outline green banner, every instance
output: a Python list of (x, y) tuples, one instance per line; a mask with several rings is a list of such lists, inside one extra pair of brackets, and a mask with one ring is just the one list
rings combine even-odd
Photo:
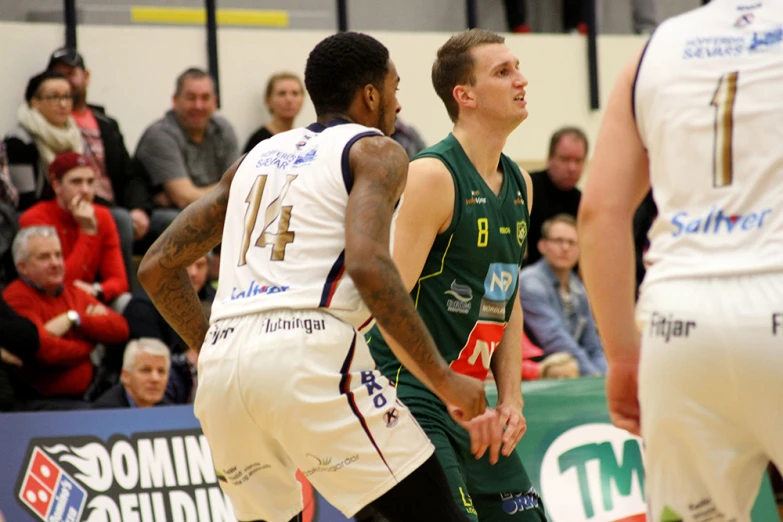
[[(570, 380), (531, 381), (523, 383), (524, 411), (528, 426), (527, 432), (518, 446), (518, 451), (536, 488), (543, 497), (551, 522), (646, 522), (646, 512), (643, 462), (640, 439), (610, 425), (603, 378), (583, 378)], [(766, 475), (752, 513), (752, 522), (780, 522), (769, 481)], [(487, 385), (487, 396), (492, 406), (497, 402), (497, 392), (494, 385)]]

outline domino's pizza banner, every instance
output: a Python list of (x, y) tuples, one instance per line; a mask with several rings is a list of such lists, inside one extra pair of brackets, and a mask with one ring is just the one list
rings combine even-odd
[[(228, 499), (222, 494), (212, 462), (210, 449), (189, 406), (163, 408), (17, 414), (0, 414), (0, 512), (7, 522), (236, 522)], [(524, 383), (528, 430), (516, 451), (546, 505), (551, 522), (658, 522), (647, 520), (642, 447), (638, 439), (609, 425), (603, 379), (582, 379)], [(319, 496), (300, 473), (305, 507), (305, 522), (346, 522), (346, 518)], [(752, 513), (752, 522), (780, 522), (768, 480), (764, 480)], [(509, 515), (527, 507), (524, 494), (500, 498)], [(486, 392), (491, 404), (496, 403), (496, 389), (490, 385)], [(264, 468), (251, 466), (241, 472), (245, 478)], [(699, 518), (710, 507), (695, 505)]]
[[(207, 442), (189, 406), (147, 409), (11, 414), (0, 415), (0, 512), (7, 522), (236, 522), (230, 502), (220, 489)], [(320, 497), (300, 473), (305, 506), (305, 522), (344, 522), (348, 520)], [(247, 469), (245, 474), (251, 476), (255, 470)]]

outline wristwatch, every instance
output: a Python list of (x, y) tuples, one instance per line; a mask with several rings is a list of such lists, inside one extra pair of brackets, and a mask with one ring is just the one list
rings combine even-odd
[(69, 310), (66, 314), (67, 317), (71, 322), (73, 326), (78, 327), (80, 326), (81, 320), (79, 313), (74, 310)]
[(101, 301), (103, 301), (104, 294), (103, 291), (101, 284), (97, 282), (94, 282), (92, 286), (96, 293), (96, 298)]

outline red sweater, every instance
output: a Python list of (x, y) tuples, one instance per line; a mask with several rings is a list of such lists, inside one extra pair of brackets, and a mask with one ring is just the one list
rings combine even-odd
[(121, 294), (129, 291), (128, 281), (121, 250), (119, 235), (113, 217), (107, 208), (99, 205), (94, 205), (98, 230), (96, 234), (92, 235), (82, 233), (77, 223), (70, 213), (60, 207), (54, 199), (37, 203), (22, 214), (19, 220), (20, 226), (47, 225), (55, 227), (61, 242), (66, 271), (66, 281), (81, 280), (88, 283), (94, 282), (99, 273), (105, 301), (110, 302)]
[[(93, 365), (89, 359), (95, 343), (121, 343), (129, 338), (129, 330), (125, 318), (108, 308), (108, 314), (88, 316), (84, 313), (89, 305), (100, 303), (96, 298), (71, 285), (65, 285), (63, 292), (57, 297), (45, 294), (31, 287), (21, 279), (17, 279), (7, 286), (3, 293), (3, 298), (18, 314), (31, 320), (37, 326), (40, 339), (40, 348), (36, 353), (34, 362), (25, 365), (22, 369), (23, 376), (30, 385), (44, 396), (78, 396), (86, 391), (93, 377)], [(63, 337), (52, 336), (44, 327), (47, 321), (69, 310), (76, 310), (81, 318), (81, 325), (70, 329)]]

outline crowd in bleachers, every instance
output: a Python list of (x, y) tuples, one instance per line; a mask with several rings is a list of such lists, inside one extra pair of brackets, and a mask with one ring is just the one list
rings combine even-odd
[[(62, 48), (51, 54), (46, 69), (29, 80), (18, 113), (17, 125), (5, 134), (0, 151), (0, 284), (2, 299), (0, 307), (0, 409), (7, 411), (85, 408), (111, 404), (133, 405), (182, 404), (193, 400), (197, 379), (197, 356), (164, 320), (132, 277), (135, 262), (183, 208), (209, 191), (241, 153), (238, 138), (230, 122), (218, 113), (214, 81), (205, 71), (190, 67), (173, 80), (172, 108), (145, 129), (133, 154), (126, 149), (120, 125), (104, 108), (87, 103), (91, 72), (76, 49)], [(579, 182), (588, 152), (587, 138), (580, 129), (568, 127), (552, 136), (546, 169), (532, 174), (535, 195), (526, 265), (519, 280), (526, 323), (524, 379), (604, 375), (606, 363), (583, 286), (577, 274), (578, 250), (574, 220), (580, 199)], [(285, 71), (271, 76), (263, 95), (271, 118), (246, 140), (245, 151), (273, 135), (293, 128), (306, 94), (299, 76)], [(207, 314), (215, 294), (220, 258), (219, 248), (193, 264), (188, 271)], [(394, 137), (412, 157), (426, 146), (415, 128), (398, 120)]]

